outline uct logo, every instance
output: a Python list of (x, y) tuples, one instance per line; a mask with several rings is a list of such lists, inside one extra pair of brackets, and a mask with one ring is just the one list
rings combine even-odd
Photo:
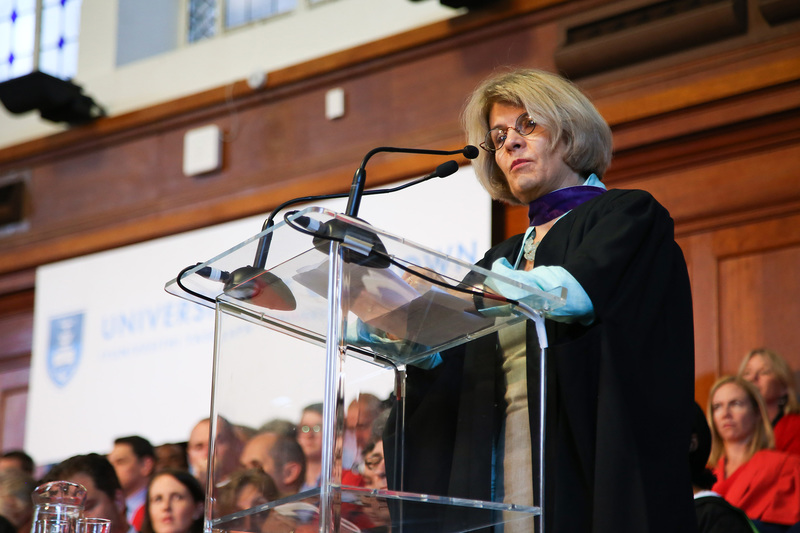
[(52, 319), (50, 325), (50, 338), (47, 362), (47, 368), (49, 376), (56, 385), (62, 387), (67, 384), (74, 374), (78, 366), (82, 352), (83, 312), (71, 315)]

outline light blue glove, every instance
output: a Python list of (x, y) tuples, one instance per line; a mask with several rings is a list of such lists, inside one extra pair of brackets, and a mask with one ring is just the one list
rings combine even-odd
[[(514, 269), (507, 259), (501, 257), (492, 264), (492, 272), (546, 292), (550, 292), (560, 287), (567, 289), (566, 305), (545, 313), (546, 318), (565, 323), (579, 322), (584, 325), (588, 325), (594, 322), (595, 317), (592, 303), (590, 298), (575, 278), (561, 266), (540, 266), (528, 271)], [(496, 279), (487, 279), (486, 285), (508, 298), (516, 300), (523, 299), (528, 293), (523, 289)]]
[[(378, 344), (387, 352), (397, 357), (410, 355), (409, 350), (409, 342), (402, 340), (392, 340), (387, 338), (384, 333), (377, 330), (359, 319), (348, 320), (345, 334), (346, 342), (355, 346), (362, 346), (366, 347)], [(429, 355), (418, 361), (412, 363), (414, 366), (425, 369), (432, 369), (443, 361), (439, 352)]]

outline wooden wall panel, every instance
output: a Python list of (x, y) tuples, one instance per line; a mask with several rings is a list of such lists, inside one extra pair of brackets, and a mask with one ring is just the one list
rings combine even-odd
[(701, 406), (705, 406), (707, 395), (716, 377), (720, 375), (719, 346), (719, 297), (717, 267), (717, 258), (711, 253), (713, 240), (712, 232), (676, 239), (684, 252), (692, 286), (695, 346), (695, 397)]
[(800, 262), (800, 209), (793, 214), (714, 229), (679, 239), (679, 243), (686, 252), (692, 281), (696, 331), (696, 398), (704, 405), (711, 385), (717, 376), (736, 372), (745, 353), (754, 348), (765, 346), (779, 351), (794, 369), (800, 369), (800, 339), (795, 318), (800, 315), (800, 281), (795, 273)]
[[(776, 350), (784, 356), (794, 369), (800, 369), (800, 337), (797, 333), (797, 319), (800, 315), (800, 278), (796, 274), (800, 259), (800, 242), (790, 247), (727, 257), (719, 262), (720, 308), (720, 348), (722, 356), (721, 371), (727, 373), (737, 370), (742, 357), (751, 349), (763, 346)], [(759, 239), (770, 240), (758, 227), (740, 228), (741, 233), (756, 233)], [(794, 222), (799, 221), (800, 217), (794, 217)]]
[(24, 444), (25, 424), (25, 415), (27, 403), (29, 372), (28, 368), (14, 370), (0, 373), (0, 443), (3, 452), (15, 449), (22, 449)]
[(800, 277), (795, 275), (800, 261), (800, 243), (791, 248), (730, 258), (721, 261), (719, 267), (721, 293), (720, 310), (722, 328), (720, 333), (721, 349), (725, 357), (722, 363), (722, 371), (727, 373), (737, 370), (742, 356), (754, 348), (765, 346), (775, 350), (785, 356), (793, 368), (800, 368), (800, 339), (797, 335), (797, 318), (800, 314)]
[[(513, 0), (489, 14), (472, 14), (272, 73), (266, 87), (253, 92), (243, 81), (0, 151), (0, 171), (31, 169), (33, 208), (29, 231), (0, 237), (0, 336), (9, 340), (9, 360), (24, 366), (32, 338), (33, 272), (38, 265), (264, 212), (290, 197), (345, 191), (362, 157), (376, 145), (459, 148), (464, 144), (458, 117), (469, 91), (483, 78), (502, 65), (525, 65), (554, 70), (554, 55), (572, 18), (610, 4), (600, 0)], [(800, 154), (800, 21), (772, 27), (757, 19), (758, 7), (751, 1), (749, 34), (575, 81), (588, 92), (614, 131), (615, 159), (605, 181), (611, 187), (647, 189), (670, 210), (676, 222), (676, 236), (686, 256), (694, 292), (697, 398), (704, 404), (709, 385), (719, 373), (732, 370), (748, 344), (769, 344), (797, 358), (799, 336), (784, 317), (797, 316), (797, 284), (793, 279), (800, 242), (800, 182), (796, 173)], [(207, 176), (189, 178), (182, 175), (182, 142), (187, 130), (211, 123), (221, 126), (225, 136), (223, 169)], [(427, 171), (441, 161), (422, 156), (378, 155), (369, 162), (368, 184), (377, 185)], [(335, 86), (346, 92), (347, 115), (336, 121), (324, 120), (324, 93)], [(505, 235), (519, 233), (527, 224), (525, 208), (496, 208)], [(4, 313), (3, 304), (15, 309)]]
[(800, 184), (792, 161), (800, 161), (800, 144), (793, 146), (776, 146), (760, 152), (748, 152), (748, 146), (742, 146), (739, 154), (723, 159), (705, 162), (669, 172), (625, 181), (624, 187), (648, 190), (669, 209), (678, 226), (678, 233), (683, 231), (682, 224), (737, 215), (742, 216), (776, 205), (786, 204), (796, 208), (800, 203)]

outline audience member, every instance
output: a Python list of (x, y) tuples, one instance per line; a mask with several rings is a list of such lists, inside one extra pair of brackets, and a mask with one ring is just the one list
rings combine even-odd
[(768, 419), (773, 427), (776, 449), (800, 455), (800, 405), (797, 398), (794, 375), (788, 363), (776, 352), (763, 348), (759, 348), (748, 353), (742, 362), (739, 371), (739, 376), (754, 384), (760, 392), (766, 408)]
[(254, 428), (253, 427), (241, 424), (233, 424), (233, 430), (235, 435), (243, 447), (246, 442), (251, 438), (256, 435), (259, 431)]
[(0, 471), (1, 471), (11, 468), (16, 468), (32, 476), (34, 475), (35, 465), (33, 459), (26, 453), (22, 450), (14, 450), (4, 453), (0, 458)]
[(74, 456), (54, 466), (40, 482), (44, 483), (52, 481), (63, 480), (79, 484), (85, 487), (87, 492), (84, 513), (87, 518), (105, 518), (111, 521), (111, 533), (135, 533), (133, 527), (129, 524), (126, 516), (125, 497), (114, 469), (110, 462), (103, 456), (94, 453), (90, 454)]
[(316, 403), (307, 406), (303, 410), (297, 433), (297, 440), (304, 453), (306, 462), (305, 481), (303, 486), (303, 490), (320, 486), (320, 481), (322, 454), (322, 419), (323, 403)]
[(717, 479), (707, 466), (708, 459), (711, 449), (711, 435), (705, 415), (699, 405), (695, 404), (695, 411), (692, 423), (689, 458), (694, 499), (698, 523), (698, 533), (759, 533), (743, 511), (733, 506), (718, 494), (710, 490)]
[(108, 454), (108, 458), (114, 468), (126, 498), (127, 516), (128, 521), (137, 531), (141, 531), (144, 515), (147, 487), (155, 468), (155, 452), (151, 442), (139, 436), (130, 436), (115, 439), (112, 451)]
[(230, 481), (220, 490), (218, 502), (221, 516), (252, 508), (265, 503), (279, 499), (279, 493), (278, 488), (271, 476), (258, 467), (242, 470), (237, 470), (231, 477)]
[(148, 487), (146, 508), (142, 533), (203, 533), (204, 516), (204, 491), (198, 480), (187, 472), (179, 470), (165, 470), (158, 473), (152, 478)]
[(189, 471), (189, 466), (187, 460), (187, 447), (186, 443), (167, 443), (155, 447), (154, 451), (156, 459), (155, 472), (159, 472), (163, 470), (170, 469)]
[(385, 466), (382, 440), (375, 440), (368, 443), (364, 451), (363, 457), (365, 469), (363, 474), (364, 482), (364, 486), (371, 489), (387, 489), (386, 471)]
[(389, 414), (389, 410), (383, 410), (374, 421), (370, 438), (362, 453), (364, 468), (363, 474), (364, 480), (364, 486), (374, 489), (387, 489), (387, 483), (386, 471), (384, 459), (384, 449), (382, 437)]
[[(242, 445), (229, 422), (222, 417), (218, 417), (216, 428), (214, 467), (214, 483), (218, 485), (227, 480), (230, 475), (238, 466), (238, 460), (242, 449)], [(210, 419), (202, 419), (191, 431), (187, 449), (187, 457), (191, 472), (204, 488), (207, 484), (208, 478), (209, 443), (210, 439)]]
[[(383, 449), (383, 441), (378, 437), (374, 437), (367, 444), (363, 452), (364, 471), (363, 475), (365, 487), (371, 489), (388, 489)], [(364, 506), (363, 511), (371, 526), (369, 530), (376, 533), (390, 530), (389, 526), (391, 518), (389, 508), (385, 498), (369, 496), (363, 499)], [(350, 519), (360, 525), (360, 521), (354, 516)]]
[[(218, 510), (215, 517), (224, 516), (240, 511), (251, 509), (260, 505), (279, 499), (279, 495), (277, 487), (271, 476), (259, 468), (253, 468), (245, 470), (239, 470), (233, 473), (229, 482), (220, 489), (218, 501)], [(244, 531), (261, 531), (267, 511), (245, 516), (233, 523), (226, 523), (226, 529)]]
[(260, 433), (249, 440), (245, 446), (240, 457), (240, 464), (244, 469), (258, 468), (269, 474), (274, 481), (282, 498), (299, 492), (305, 480), (305, 459), (302, 449), (295, 439), (276, 433)]
[(773, 437), (763, 402), (757, 390), (750, 382), (738, 377), (728, 376), (719, 379), (713, 386), (709, 397), (708, 420), (712, 435), (710, 462), (717, 480), (712, 489), (733, 505), (743, 510), (761, 531), (783, 531), (800, 520), (800, 457), (771, 449), (773, 445)]
[(383, 404), (380, 399), (370, 393), (362, 393), (348, 405), (346, 416), (346, 431), (343, 463), (343, 467), (351, 469), (361, 474), (362, 451), (371, 437), (373, 423), (383, 409)]
[(12, 533), (29, 533), (31, 529), (33, 510), (31, 495), (35, 487), (35, 482), (30, 474), (14, 467), (0, 471), (0, 517), (7, 522), (0, 525), (0, 531), (8, 531)]
[(268, 432), (281, 434), (291, 438), (296, 438), (297, 429), (295, 424), (288, 420), (282, 419), (273, 419), (266, 422), (258, 429), (258, 433), (263, 433)]

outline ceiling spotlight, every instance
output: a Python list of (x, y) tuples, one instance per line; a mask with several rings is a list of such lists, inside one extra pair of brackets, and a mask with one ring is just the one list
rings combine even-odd
[(9, 112), (16, 114), (26, 113), (38, 109), (42, 118), (54, 122), (65, 122), (71, 125), (78, 125), (92, 121), (105, 115), (104, 109), (93, 101), (91, 97), (83, 93), (82, 88), (70, 81), (61, 79), (39, 71), (34, 71), (26, 75), (0, 82), (0, 100)]

